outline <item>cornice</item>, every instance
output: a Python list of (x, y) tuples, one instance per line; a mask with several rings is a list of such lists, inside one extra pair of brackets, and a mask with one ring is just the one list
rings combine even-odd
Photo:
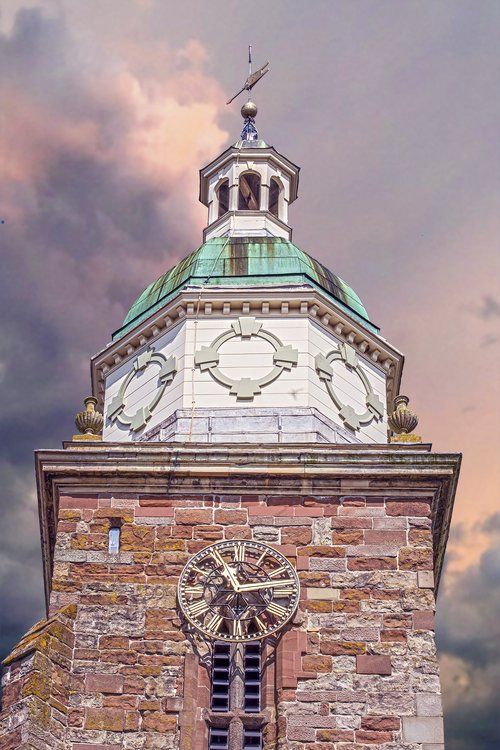
[(91, 359), (92, 393), (98, 399), (99, 409), (103, 409), (105, 378), (144, 345), (153, 343), (168, 330), (174, 329), (188, 319), (197, 320), (222, 315), (230, 319), (249, 314), (265, 318), (288, 317), (294, 315), (307, 317), (329, 334), (355, 348), (361, 358), (378, 368), (385, 375), (388, 409), (392, 405), (394, 398), (398, 395), (404, 361), (403, 355), (380, 336), (349, 315), (346, 311), (309, 284), (268, 288), (195, 286), (184, 288), (160, 309), (156, 310), (121, 338), (113, 342)]
[(272, 446), (236, 444), (223, 445), (159, 443), (88, 443), (83, 446), (65, 442), (63, 450), (40, 450), (35, 453), (41, 536), (47, 601), (52, 573), (53, 555), (60, 495), (70, 491), (79, 494), (106, 492), (136, 492), (144, 495), (207, 492), (225, 493), (232, 492), (301, 495), (349, 494), (360, 493), (367, 495), (404, 495), (409, 498), (426, 497), (432, 499), (436, 587), (439, 581), (448, 535), (461, 459), (460, 454), (432, 453), (429, 444), (405, 445), (343, 445), (313, 446), (309, 444)]

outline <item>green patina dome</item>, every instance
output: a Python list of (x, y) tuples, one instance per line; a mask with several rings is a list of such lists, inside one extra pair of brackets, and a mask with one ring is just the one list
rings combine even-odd
[(162, 306), (182, 287), (187, 285), (222, 286), (259, 286), (268, 287), (289, 284), (309, 283), (323, 291), (352, 316), (374, 331), (379, 331), (370, 321), (360, 298), (345, 282), (288, 240), (275, 237), (219, 237), (210, 239), (194, 252), (147, 287), (130, 308), (121, 328), (112, 337), (116, 340)]

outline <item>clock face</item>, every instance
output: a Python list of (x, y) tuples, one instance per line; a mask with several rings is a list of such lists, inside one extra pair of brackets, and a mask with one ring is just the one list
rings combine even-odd
[(198, 552), (186, 565), (180, 577), (178, 588), (178, 598), (181, 609), (188, 620), (206, 636), (213, 639), (240, 642), (261, 639), (281, 629), (293, 616), (297, 608), (300, 588), (296, 571), (285, 557), (269, 546), (248, 540), (232, 540), (213, 544)]

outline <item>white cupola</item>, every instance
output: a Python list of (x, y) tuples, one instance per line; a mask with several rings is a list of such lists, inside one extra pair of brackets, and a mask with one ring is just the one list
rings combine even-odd
[(240, 138), (235, 144), (200, 171), (200, 201), (208, 207), (208, 224), (204, 231), (204, 241), (223, 236), (260, 237), (271, 236), (291, 240), (292, 230), (288, 223), (288, 206), (297, 198), (299, 171), (298, 167), (259, 138), (255, 123), (257, 108), (253, 102), (246, 102), (240, 110), (245, 122)]

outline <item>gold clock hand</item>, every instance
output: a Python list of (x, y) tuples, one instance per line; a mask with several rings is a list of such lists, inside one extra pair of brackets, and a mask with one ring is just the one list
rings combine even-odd
[(296, 582), (292, 579), (283, 579), (278, 581), (269, 581), (264, 583), (260, 582), (259, 583), (241, 584), (239, 586), (239, 592), (256, 591), (262, 589), (293, 585)]
[(217, 550), (211, 551), (211, 555), (216, 562), (222, 566), (224, 572), (228, 578), (236, 593), (237, 591), (238, 593), (240, 585), (239, 582), (231, 569)]

